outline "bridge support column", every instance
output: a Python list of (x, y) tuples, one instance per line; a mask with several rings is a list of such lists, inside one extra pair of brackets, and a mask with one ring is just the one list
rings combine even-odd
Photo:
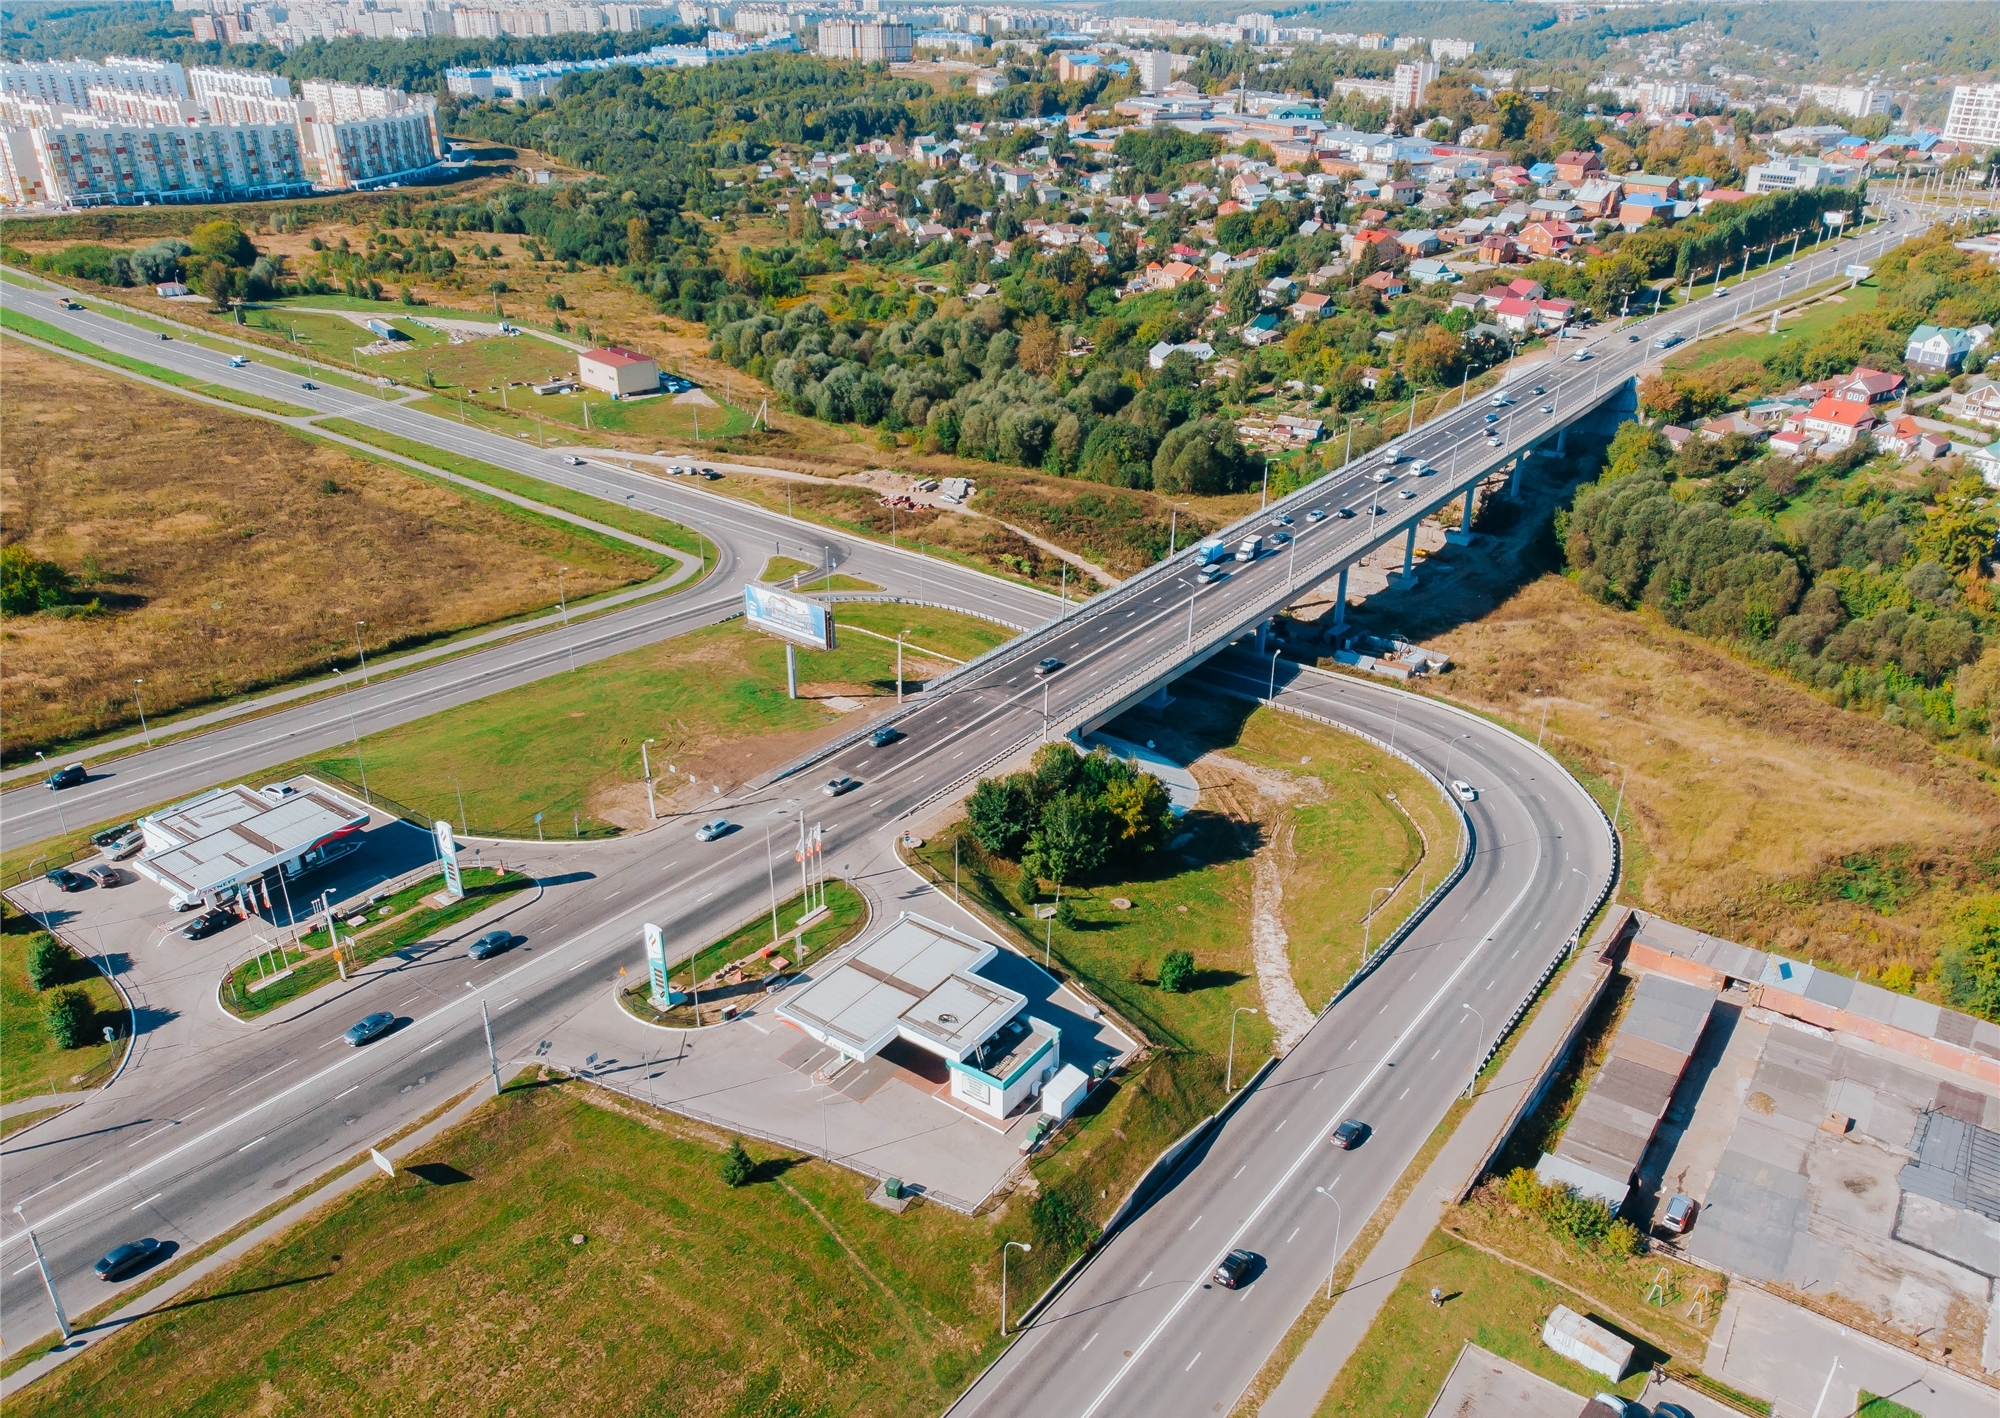
[(1337, 637), (1345, 631), (1347, 620), (1349, 567), (1342, 566), (1338, 576), (1336, 604), (1330, 633)]
[(1559, 457), (1564, 456), (1566, 449), (1566, 437), (1568, 425), (1564, 425), (1558, 432), (1554, 453)]
[(1402, 570), (1398, 573), (1391, 573), (1389, 580), (1391, 588), (1400, 589), (1413, 589), (1418, 582), (1414, 569), (1414, 553), (1416, 545), (1417, 523), (1413, 521), (1408, 527), (1404, 545)]
[(1524, 457), (1518, 455), (1509, 466), (1508, 473), (1507, 494), (1510, 499), (1518, 496), (1518, 489), (1521, 472), (1525, 461)]
[(1256, 651), (1260, 656), (1270, 653), (1271, 647), (1270, 643), (1274, 629), (1274, 620), (1266, 619), (1258, 624), (1256, 628)]
[(1469, 545), (1472, 539), (1471, 524), (1477, 483), (1466, 488), (1462, 508), (1462, 513), (1459, 527), (1446, 533), (1447, 543), (1453, 545)]

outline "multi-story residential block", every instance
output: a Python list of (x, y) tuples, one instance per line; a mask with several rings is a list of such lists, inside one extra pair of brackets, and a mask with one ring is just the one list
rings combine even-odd
[(1801, 103), (1810, 103), (1855, 119), (1864, 118), (1876, 113), (1887, 113), (1891, 106), (1889, 93), (1872, 87), (1817, 85), (1801, 86), (1800, 95)]
[(1964, 142), (1984, 146), (2000, 145), (2000, 84), (1955, 87), (1943, 135), (1946, 140)]
[(411, 95), (399, 90), (310, 80), (301, 85), (299, 129), (306, 158), (322, 186), (348, 188), (407, 178), (438, 164), (442, 150), (436, 118), (436, 100), (427, 95)]
[(32, 99), (76, 110), (89, 109), (88, 88), (95, 87), (120, 89), (182, 99), (191, 96), (186, 75), (180, 64), (153, 60), (113, 57), (100, 64), (82, 60), (31, 62), (0, 64), (0, 94)]
[(868, 20), (822, 19), (818, 24), (818, 51), (826, 58), (873, 62), (904, 63), (909, 61), (913, 52), (914, 32), (910, 24)]

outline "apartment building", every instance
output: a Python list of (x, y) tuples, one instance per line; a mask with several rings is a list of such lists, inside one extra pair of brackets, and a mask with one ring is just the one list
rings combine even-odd
[(1984, 146), (2000, 145), (2000, 84), (1955, 87), (1943, 135), (1946, 140), (1964, 142)]
[(823, 57), (868, 62), (907, 63), (912, 57), (915, 32), (910, 24), (873, 20), (823, 19), (818, 22), (818, 48)]
[(299, 133), (306, 160), (322, 186), (337, 188), (360, 187), (410, 178), (440, 162), (442, 150), (436, 117), (436, 100), (427, 95), (413, 95), (394, 89), (308, 80), (301, 85)]
[(171, 98), (191, 97), (186, 73), (178, 63), (112, 56), (101, 64), (83, 60), (0, 63), (0, 95), (29, 99), (76, 110), (89, 109), (88, 90), (93, 87), (119, 89)]
[(229, 198), (264, 198), (301, 195), (310, 190), (295, 128), (288, 124), (150, 122), (96, 112), (49, 108), (30, 126), (9, 125), (0, 141), (0, 198), (13, 202), (44, 202), (83, 206), (138, 202), (206, 202)]

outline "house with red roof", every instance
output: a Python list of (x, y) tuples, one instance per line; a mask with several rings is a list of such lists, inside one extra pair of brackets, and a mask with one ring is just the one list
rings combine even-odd
[(1386, 300), (1404, 294), (1407, 288), (1403, 280), (1392, 272), (1384, 270), (1378, 270), (1362, 280), (1361, 285), (1376, 291)]
[[(1879, 422), (1868, 406), (1829, 396), (1821, 399), (1795, 421), (1798, 429), (1816, 440), (1824, 451), (1837, 451), (1847, 448), (1873, 429)], [(1794, 421), (1787, 420), (1788, 430)]]
[(1858, 367), (1845, 378), (1829, 381), (1834, 386), (1827, 391), (1833, 398), (1866, 406), (1892, 402), (1901, 397), (1906, 384), (1903, 376), (1864, 367)]
[(1549, 220), (1529, 224), (1520, 234), (1521, 243), (1535, 255), (1546, 258), (1564, 255), (1574, 243), (1576, 231), (1567, 221)]
[(1922, 428), (1914, 416), (1907, 415), (1877, 429), (1873, 435), (1875, 446), (1881, 451), (1894, 453), (1905, 458), (1914, 457), (1929, 461), (1942, 456), (1950, 450), (1951, 441), (1948, 437)]

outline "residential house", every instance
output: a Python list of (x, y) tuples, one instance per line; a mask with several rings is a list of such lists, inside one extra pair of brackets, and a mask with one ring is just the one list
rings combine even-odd
[(1659, 430), (1674, 452), (1678, 452), (1696, 436), (1694, 430), (1675, 424), (1666, 424)]
[(1494, 320), (1502, 327), (1517, 334), (1525, 335), (1538, 326), (1538, 312), (1535, 302), (1514, 296), (1504, 296), (1493, 309)]
[(1718, 203), (1735, 203), (1746, 199), (1749, 194), (1739, 189), (1711, 188), (1700, 195), (1696, 202), (1696, 211), (1704, 213), (1712, 206)]
[(1399, 205), (1408, 205), (1415, 202), (1422, 190), (1421, 184), (1415, 180), (1406, 178), (1392, 180), (1383, 184), (1380, 190), (1381, 199)]
[(1906, 383), (1902, 376), (1858, 366), (1849, 376), (1828, 382), (1833, 386), (1827, 392), (1834, 398), (1867, 406), (1891, 402), (1901, 398)]
[(1138, 214), (1146, 218), (1159, 217), (1171, 209), (1172, 198), (1166, 193), (1145, 193), (1134, 199), (1133, 205)]
[(1674, 199), (1647, 192), (1634, 192), (1629, 189), (1618, 207), (1617, 220), (1619, 225), (1628, 231), (1637, 231), (1656, 219), (1666, 222), (1673, 220), (1676, 204)]
[(1484, 264), (1514, 264), (1522, 259), (1519, 246), (1511, 236), (1498, 232), (1490, 232), (1479, 240), (1478, 259)]
[(1572, 199), (1582, 217), (1591, 220), (1609, 218), (1616, 212), (1624, 192), (1623, 184), (1615, 180), (1593, 180), (1583, 184), (1576, 189)]
[(1769, 437), (1769, 429), (1741, 413), (1732, 412), (1715, 416), (1697, 425), (1697, 432), (1710, 441), (1718, 441), (1731, 435), (1745, 437), (1761, 442)]
[(1458, 277), (1443, 260), (1431, 256), (1411, 261), (1407, 270), (1408, 278), (1420, 285), (1425, 286), (1456, 281)]
[(1907, 415), (1876, 429), (1873, 436), (1875, 445), (1880, 451), (1890, 452), (1902, 457), (1931, 461), (1947, 453), (1952, 441), (1943, 435), (1923, 429), (1915, 417)]
[(1528, 300), (1541, 300), (1546, 293), (1545, 289), (1540, 283), (1528, 278), (1522, 277), (1509, 282), (1503, 287), (1499, 288), (1500, 294)]
[(1669, 199), (1678, 199), (1681, 195), (1681, 183), (1678, 176), (1628, 172), (1619, 179), (1628, 194), (1646, 193)]
[(1428, 229), (1417, 229), (1401, 233), (1396, 242), (1405, 254), (1413, 257), (1430, 255), (1441, 249), (1441, 243), (1436, 232)]
[(1922, 323), (1913, 330), (1906, 345), (1905, 362), (1912, 367), (1929, 371), (1948, 371), (1958, 369), (1974, 346), (1967, 330), (1940, 327)]
[(1260, 293), (1261, 302), (1267, 306), (1287, 304), (1296, 292), (1296, 284), (1287, 277), (1277, 276), (1270, 279), (1263, 287)]
[(1601, 176), (1603, 172), (1603, 165), (1598, 152), (1570, 150), (1564, 152), (1557, 157), (1554, 164), (1556, 174), (1571, 187), (1578, 187)]
[(1788, 428), (1770, 436), (1770, 447), (1777, 454), (1795, 460), (1800, 460), (1810, 455), (1812, 448), (1811, 438), (1804, 430)]
[(1279, 318), (1276, 314), (1266, 313), (1256, 317), (1242, 327), (1241, 335), (1245, 342), (1253, 346), (1260, 346), (1279, 339)]
[(1378, 228), (1362, 230), (1345, 234), (1341, 239), (1343, 254), (1352, 259), (1356, 254), (1370, 246), (1385, 247), (1394, 244), (1397, 233)]
[(1556, 330), (1565, 327), (1574, 316), (1575, 304), (1571, 300), (1555, 298), (1543, 298), (1535, 301), (1537, 325), (1541, 330)]
[(1555, 198), (1543, 197), (1530, 204), (1530, 210), (1536, 220), (1558, 220), (1568, 222), (1580, 220), (1583, 215), (1580, 205), (1568, 198)]
[(1403, 280), (1390, 271), (1378, 270), (1362, 280), (1360, 285), (1374, 290), (1385, 300), (1397, 297), (1405, 293), (1407, 287)]
[(1993, 427), (2000, 427), (2000, 385), (1982, 376), (1963, 393), (1953, 395), (1949, 402), (1950, 410), (1956, 417)]
[(1846, 448), (1871, 431), (1878, 421), (1868, 406), (1826, 396), (1820, 400), (1796, 421), (1800, 430), (1814, 437), (1825, 450), (1836, 451)]
[(1497, 204), (1498, 200), (1492, 193), (1484, 190), (1473, 190), (1465, 193), (1458, 201), (1458, 205), (1468, 213), (1478, 213)]
[(1168, 357), (1176, 353), (1186, 353), (1198, 362), (1207, 362), (1214, 357), (1213, 345), (1200, 341), (1177, 344), (1172, 344), (1162, 341), (1151, 348), (1148, 355), (1149, 367), (1154, 370), (1162, 369)]
[(1573, 244), (1576, 236), (1575, 230), (1567, 221), (1551, 220), (1532, 223), (1521, 232), (1521, 243), (1536, 256), (1546, 258), (1565, 255)]
[(1989, 487), (2000, 487), (2000, 440), (1984, 447), (1969, 450), (1966, 455), (1968, 465), (1978, 472)]
[(1309, 323), (1317, 320), (1332, 307), (1332, 298), (1323, 293), (1311, 292), (1300, 296), (1288, 308), (1288, 312), (1293, 320), (1302, 323)]

